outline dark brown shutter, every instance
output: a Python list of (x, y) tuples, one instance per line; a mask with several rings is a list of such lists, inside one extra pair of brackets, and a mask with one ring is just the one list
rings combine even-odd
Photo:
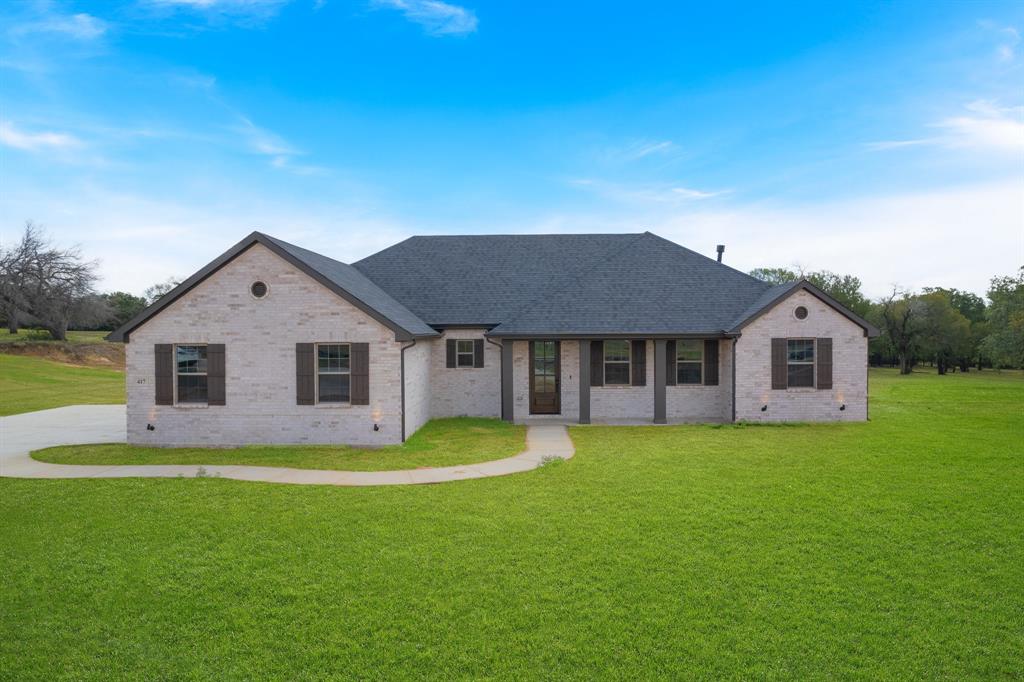
[(296, 370), (297, 386), (296, 401), (298, 405), (315, 405), (316, 378), (315, 355), (314, 343), (296, 343)]
[(593, 340), (591, 343), (591, 357), (590, 386), (595, 387), (604, 386), (603, 377), (604, 373), (603, 358), (604, 360), (603, 340)]
[(172, 344), (155, 344), (154, 350), (155, 354), (155, 405), (174, 405), (174, 348)]
[(787, 370), (787, 339), (783, 338), (771, 338), (771, 381), (773, 390), (786, 390), (788, 385)]
[(677, 385), (677, 353), (675, 340), (668, 340), (666, 343), (666, 385)]
[(446, 342), (446, 368), (456, 368), (456, 340), (452, 339), (448, 339)]
[(719, 343), (717, 339), (704, 341), (704, 385), (715, 386), (719, 384)]
[(351, 380), (351, 405), (369, 405), (369, 343), (353, 343), (351, 345), (350, 364)]
[(632, 368), (631, 375), (631, 382), (632, 386), (644, 386), (646, 382), (646, 341), (642, 340), (632, 340), (631, 359)]
[(833, 382), (833, 367), (832, 338), (818, 338), (815, 352), (816, 361), (817, 389), (831, 389)]
[(208, 404), (214, 406), (221, 406), (226, 405), (226, 361), (224, 344), (207, 344), (207, 370)]
[(474, 339), (474, 368), (484, 368), (484, 339)]

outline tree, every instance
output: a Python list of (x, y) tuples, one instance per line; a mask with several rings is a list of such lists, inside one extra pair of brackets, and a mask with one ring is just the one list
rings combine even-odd
[(757, 268), (749, 272), (749, 275), (772, 285), (777, 285), (797, 281), (801, 277), (795, 272), (786, 268), (772, 267), (767, 268)]
[(146, 298), (135, 296), (126, 292), (115, 291), (102, 295), (113, 313), (105, 320), (106, 326), (112, 329), (117, 329), (149, 305)]
[(866, 316), (870, 307), (870, 302), (861, 292), (862, 281), (853, 275), (841, 275), (825, 270), (805, 274), (805, 278), (845, 307), (862, 317)]
[(986, 314), (986, 305), (982, 298), (973, 293), (952, 288), (932, 287), (927, 287), (923, 289), (924, 295), (940, 294), (946, 297), (951, 305), (969, 322), (969, 329), (967, 333), (967, 342), (961, 346), (961, 352), (955, 360), (962, 371), (969, 371), (970, 364), (975, 363), (980, 371), (983, 359), (982, 342), (988, 333), (988, 324)]
[(987, 320), (990, 332), (982, 342), (982, 349), (997, 367), (1024, 367), (1024, 267), (1021, 267), (1016, 276), (997, 277), (992, 279), (988, 293), (990, 304), (987, 310)]
[(163, 282), (155, 284), (149, 287), (144, 292), (144, 296), (150, 305), (159, 299), (181, 283), (177, 278), (172, 277)]
[(894, 288), (893, 293), (880, 302), (880, 317), (882, 324), (881, 328), (894, 354), (898, 360), (901, 374), (910, 374), (914, 355), (921, 332), (921, 325), (923, 314), (921, 302), (910, 293)]
[(6, 305), (35, 318), (40, 326), (49, 332), (54, 339), (65, 340), (67, 329), (78, 318), (92, 316), (96, 311), (94, 284), (98, 278), (96, 273), (97, 261), (84, 261), (78, 247), (63, 249), (53, 247), (47, 240), (42, 229), (31, 221), (27, 221), (21, 240), (14, 247), (0, 250), (0, 300)]
[(934, 290), (916, 298), (921, 303), (920, 333), (920, 343), (922, 355), (933, 359), (940, 375), (945, 374), (951, 363), (961, 364), (962, 359), (971, 355), (973, 350), (971, 341), (969, 320), (954, 307), (947, 291)]

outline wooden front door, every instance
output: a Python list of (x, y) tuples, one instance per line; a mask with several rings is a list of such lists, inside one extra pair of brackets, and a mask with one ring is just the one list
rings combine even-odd
[(530, 414), (560, 414), (560, 345), (558, 341), (550, 340), (548, 341), (530, 341)]

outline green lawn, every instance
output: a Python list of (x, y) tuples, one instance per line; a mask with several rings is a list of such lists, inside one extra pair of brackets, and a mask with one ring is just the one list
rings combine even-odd
[(872, 422), (864, 424), (782, 426), (575, 427), (577, 457), (513, 476), (416, 487), (350, 488), (264, 484), (217, 479), (0, 480), (0, 676), (12, 679), (493, 678), (501, 679), (710, 678), (1015, 679), (1024, 668), (1024, 383), (1019, 374), (911, 375), (872, 370)]
[(219, 465), (236, 464), (361, 471), (377, 471), (468, 464), (511, 456), (525, 449), (525, 427), (491, 419), (467, 418), (432, 420), (413, 435), (405, 444), (378, 448), (354, 448), (342, 446), (251, 446), (227, 449), (193, 448), (158, 448), (111, 444), (64, 446), (35, 451), (31, 456), (42, 461), (67, 464), (200, 464)]
[(0, 353), (0, 416), (77, 404), (113, 404), (125, 402), (125, 372), (113, 369), (75, 366), (63, 364), (30, 356), (19, 356)]
[(68, 331), (66, 343), (54, 340), (48, 332), (40, 330), (21, 329), (15, 334), (9, 334), (6, 329), (0, 329), (0, 345), (19, 342), (46, 343), (59, 344), (63, 343), (78, 344), (93, 344), (106, 343), (104, 338), (110, 331)]

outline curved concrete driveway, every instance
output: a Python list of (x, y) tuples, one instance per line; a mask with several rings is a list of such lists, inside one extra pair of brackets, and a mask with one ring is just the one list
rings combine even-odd
[(469, 465), (380, 472), (341, 471), (234, 465), (71, 465), (40, 462), (29, 457), (29, 451), (59, 445), (117, 442), (126, 441), (125, 405), (85, 405), (58, 408), (0, 418), (0, 476), (23, 478), (113, 478), (136, 477), (196, 477), (203, 469), (206, 475), (241, 480), (279, 483), (354, 486), (423, 484), (506, 475), (531, 470), (539, 466), (545, 458), (556, 457), (567, 459), (573, 456), (574, 449), (565, 427), (560, 425), (528, 426), (526, 450), (513, 457)]

